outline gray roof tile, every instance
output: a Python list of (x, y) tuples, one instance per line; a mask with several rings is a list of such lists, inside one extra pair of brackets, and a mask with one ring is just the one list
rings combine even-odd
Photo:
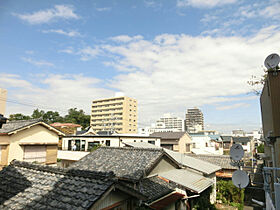
[(159, 137), (164, 140), (165, 139), (179, 139), (185, 134), (187, 133), (185, 132), (155, 132), (149, 135), (152, 137)]
[(28, 126), (32, 125), (41, 121), (43, 120), (39, 119), (32, 119), (30, 120), (24, 120), (10, 121), (5, 124), (4, 123), (1, 129), (0, 128), (0, 133), (8, 133), (25, 127)]
[(108, 189), (112, 186), (115, 182), (113, 173), (106, 173), (72, 170), (65, 170), (53, 167), (36, 165), (23, 162), (13, 161), (12, 164), (4, 168), (0, 173), (0, 209), (79, 209), (87, 209)]
[(85, 170), (96, 171), (100, 171), (104, 172), (113, 171), (117, 177), (132, 180), (138, 180), (142, 178), (161, 157), (165, 154), (163, 148), (138, 148), (116, 147), (101, 147), (89, 154), (76, 163), (72, 164), (69, 168), (77, 168)]

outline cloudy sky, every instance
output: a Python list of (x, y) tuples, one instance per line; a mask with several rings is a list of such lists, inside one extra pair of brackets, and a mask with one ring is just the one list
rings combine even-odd
[(148, 125), (167, 112), (183, 118), (187, 108), (196, 106), (201, 108), (205, 117), (206, 128), (227, 132), (233, 129), (242, 128), (246, 130), (258, 129), (261, 125), (259, 97), (250, 92), (252, 88), (246, 83), (254, 75), (260, 77), (263, 73), (263, 62), (267, 55), (280, 52), (279, 1), (273, 0), (262, 1), (254, 0), (139, 0), (90, 0), (81, 1), (61, 0), (12, 0), (0, 2), (0, 87), (8, 89), (7, 115), (14, 113), (31, 114), (33, 109), (58, 110), (63, 116), (70, 107), (82, 108), (89, 114), (92, 100), (114, 96), (115, 92), (123, 92), (128, 96), (138, 99), (139, 109), (139, 128)]

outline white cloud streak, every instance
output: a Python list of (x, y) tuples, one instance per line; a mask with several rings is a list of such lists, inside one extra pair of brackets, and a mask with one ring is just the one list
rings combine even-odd
[(55, 65), (53, 63), (42, 60), (35, 60), (31, 58), (23, 57), (21, 59), (26, 62), (39, 67), (46, 66), (50, 67), (54, 67)]
[(177, 7), (181, 8), (184, 7), (188, 7), (190, 6), (198, 8), (211, 8), (224, 5), (227, 4), (231, 4), (236, 2), (236, 0), (177, 0)]
[(215, 108), (218, 110), (227, 110), (240, 108), (244, 107), (242, 108), (247, 107), (248, 107), (251, 105), (247, 103), (237, 103), (235, 104), (223, 106), (219, 106)]
[(54, 33), (63, 35), (71, 37), (77, 37), (82, 35), (78, 32), (73, 30), (69, 31), (68, 32), (61, 29), (51, 29), (49, 30), (44, 30), (41, 32), (46, 33)]
[(42, 10), (28, 14), (29, 13), (23, 14), (19, 14), (13, 13), (13, 14), (22, 20), (27, 22), (30, 24), (38, 24), (47, 23), (60, 19), (79, 19), (79, 17), (78, 15), (74, 13), (74, 8), (73, 6), (65, 5), (55, 5), (54, 8), (50, 9)]

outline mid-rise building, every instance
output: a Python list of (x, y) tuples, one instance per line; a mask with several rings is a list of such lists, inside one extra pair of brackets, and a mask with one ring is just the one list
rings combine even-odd
[(105, 131), (110, 131), (120, 133), (137, 133), (137, 121), (138, 115), (137, 104), (137, 100), (125, 96), (118, 97), (96, 100), (92, 101), (91, 116), (91, 120), (90, 124), (94, 132)]
[(5, 113), (6, 106), (7, 94), (7, 90), (0, 88), (0, 114), (4, 115)]
[(171, 116), (171, 114), (167, 113), (168, 114), (164, 114), (159, 120), (158, 119), (154, 125), (153, 123), (150, 129), (150, 133), (159, 132), (180, 132), (184, 131), (184, 123), (183, 119), (182, 119), (178, 117)]
[(190, 133), (196, 133), (196, 132), (204, 130), (204, 119), (203, 114), (200, 109), (196, 108), (191, 108), (187, 109), (187, 111), (185, 121), (185, 130)]

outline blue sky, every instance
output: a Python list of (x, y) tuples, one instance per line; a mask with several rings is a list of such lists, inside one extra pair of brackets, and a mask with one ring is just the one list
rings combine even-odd
[(259, 98), (250, 92), (252, 88), (246, 85), (252, 74), (260, 77), (263, 73), (263, 62), (268, 54), (279, 53), (280, 39), (279, 26), (280, 2), (273, 0), (264, 1), (210, 0), (206, 1), (200, 0), (154, 1), (150, 0), (66, 1), (11, 0), (0, 2), (0, 55), (1, 59), (0, 74), (0, 87), (8, 89), (7, 115), (14, 113), (31, 114), (33, 109), (57, 110), (64, 115), (70, 107), (82, 108), (89, 114), (91, 101), (95, 99), (114, 96), (115, 92), (122, 92), (126, 95), (137, 99), (139, 104), (139, 127), (149, 125), (165, 113), (169, 112), (183, 118), (187, 108), (197, 106), (204, 112), (207, 128), (227, 132), (233, 129), (243, 128), (247, 130), (257, 129), (261, 126)]

